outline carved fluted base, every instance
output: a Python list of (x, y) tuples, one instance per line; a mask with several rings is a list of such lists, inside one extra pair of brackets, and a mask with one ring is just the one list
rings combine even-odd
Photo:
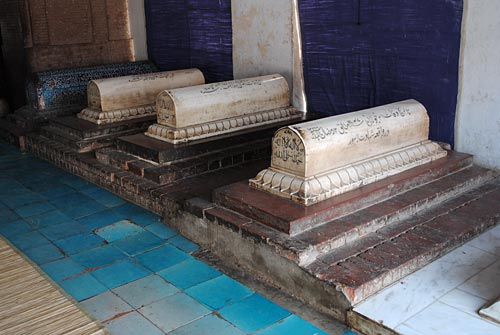
[(249, 181), (250, 186), (291, 200), (306, 205), (310, 205), (332, 197), (358, 188), (404, 171), (430, 162), (446, 156), (447, 152), (440, 147), (436, 142), (425, 141), (418, 144), (387, 154), (374, 157), (307, 179), (270, 168), (263, 170), (254, 178)]
[(292, 107), (278, 109), (240, 116), (182, 128), (175, 128), (157, 123), (150, 126), (148, 130), (144, 135), (174, 144), (192, 141), (214, 136), (220, 135), (270, 124), (277, 123), (302, 117), (303, 113), (298, 111)]
[(84, 120), (100, 125), (126, 121), (156, 115), (156, 110), (154, 105), (145, 106), (111, 111), (106, 112), (85, 108), (81, 112), (77, 114), (77, 117)]

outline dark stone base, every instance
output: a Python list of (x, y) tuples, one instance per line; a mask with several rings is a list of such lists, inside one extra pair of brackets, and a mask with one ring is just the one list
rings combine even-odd
[(50, 121), (48, 126), (42, 127), (41, 132), (45, 137), (58, 141), (80, 152), (85, 152), (111, 145), (116, 138), (122, 136), (145, 131), (149, 125), (155, 121), (155, 117), (147, 117), (111, 124), (99, 125), (80, 119), (75, 116), (68, 116), (54, 119)]

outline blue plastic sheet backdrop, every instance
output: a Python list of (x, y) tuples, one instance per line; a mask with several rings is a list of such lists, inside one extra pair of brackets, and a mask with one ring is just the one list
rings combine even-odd
[(231, 0), (145, 0), (145, 5), (148, 51), (150, 60), (154, 62), (161, 70), (172, 70), (195, 67), (199, 68), (204, 74), (207, 82), (230, 80), (233, 78), (232, 63), (232, 35)]
[(304, 76), (308, 110), (329, 115), (335, 115), (410, 98), (416, 99), (426, 106), (431, 119), (430, 138), (453, 144), (455, 114), (457, 98), (461, 22), (463, 5), (461, 0), (299, 0), (299, 10), (303, 48)]

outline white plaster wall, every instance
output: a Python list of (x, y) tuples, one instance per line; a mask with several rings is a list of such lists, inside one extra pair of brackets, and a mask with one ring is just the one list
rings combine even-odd
[(469, 153), (474, 155), (476, 164), (491, 168), (500, 169), (500, 0), (464, 0), (464, 10), (462, 26), (461, 56), (460, 63), (460, 82), (455, 130), (456, 141), (455, 139), (456, 150)]
[(135, 61), (148, 60), (147, 46), (146, 25), (144, 6), (144, 0), (128, 0), (128, 6), (130, 25), (131, 34), (133, 39), (135, 56)]
[(302, 65), (300, 54), (300, 43), (296, 7), (296, 0), (232, 0), (233, 56), (233, 74), (235, 79), (252, 77), (277, 73), (283, 75), (287, 80), (292, 93), (291, 98), (293, 104), (300, 110), (305, 110), (305, 100), (303, 94)]

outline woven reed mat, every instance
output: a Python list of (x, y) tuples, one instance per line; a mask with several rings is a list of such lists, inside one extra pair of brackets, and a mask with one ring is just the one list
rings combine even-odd
[(32, 335), (42, 334), (47, 335), (67, 334), (76, 335), (102, 335), (107, 333), (98, 324), (78, 308), (76, 304), (60, 292), (58, 288), (46, 278), (3, 239), (0, 236), (0, 334), (17, 335), (27, 334)]

